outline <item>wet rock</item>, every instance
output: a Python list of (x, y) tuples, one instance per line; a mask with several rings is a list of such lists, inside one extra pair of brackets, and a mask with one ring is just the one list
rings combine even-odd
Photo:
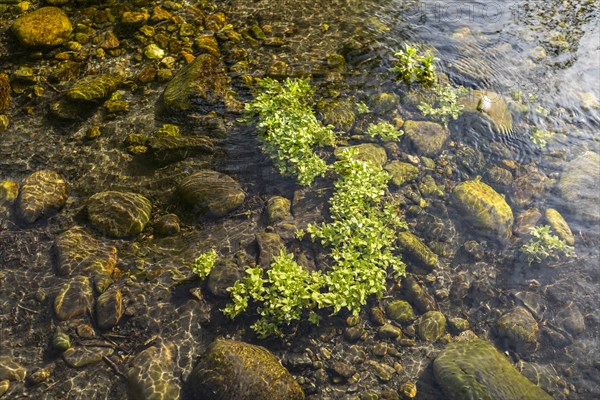
[(8, 380), (1, 380), (0, 383), (0, 396), (4, 395), (8, 390), (10, 387), (10, 381)]
[(69, 335), (63, 331), (62, 331), (60, 327), (57, 327), (54, 334), (52, 338), (52, 347), (58, 351), (63, 352), (71, 347), (71, 343)]
[(210, 215), (219, 217), (227, 214), (242, 204), (245, 198), (245, 194), (239, 183), (232, 178), (224, 174), (210, 170), (203, 170), (187, 177), (178, 185), (178, 192), (186, 203), (202, 212), (206, 212)]
[(145, 143), (149, 150), (151, 155), (155, 161), (162, 163), (171, 163), (183, 160), (189, 157), (205, 154), (210, 154), (214, 153), (215, 149), (213, 141), (209, 137), (203, 136), (185, 136), (177, 137), (165, 135), (160, 135), (149, 138)]
[(199, 55), (196, 59), (181, 70), (175, 76), (168, 84), (163, 93), (160, 102), (165, 112), (174, 111), (185, 111), (191, 108), (193, 103), (195, 110), (198, 106), (201, 111), (209, 112), (209, 108), (223, 104), (229, 89), (229, 80), (224, 65), (214, 56), (207, 53)]
[(417, 327), (417, 332), (420, 339), (424, 341), (433, 342), (435, 341), (444, 335), (446, 327), (446, 318), (441, 312), (437, 311), (429, 311), (422, 316), (418, 322)]
[(242, 268), (238, 267), (232, 260), (227, 258), (223, 259), (220, 258), (213, 267), (207, 279), (207, 290), (213, 295), (218, 297), (225, 298), (229, 296), (228, 288), (233, 286), (236, 282), (242, 278), (244, 272)]
[(29, 375), (27, 379), (27, 384), (30, 385), (36, 385), (41, 383), (45, 381), (50, 377), (52, 373), (52, 369), (50, 368), (39, 368)]
[(407, 136), (418, 151), (424, 155), (429, 156), (437, 155), (442, 149), (449, 135), (449, 131), (439, 124), (427, 121), (415, 121), (409, 120), (404, 122), (403, 128)]
[(484, 116), (492, 125), (495, 130), (501, 133), (508, 133), (513, 131), (513, 125), (512, 116), (503, 97), (496, 93), (489, 91), (472, 90), (460, 100), (463, 106), (463, 115), (474, 114)]
[(387, 323), (383, 325), (378, 329), (378, 336), (383, 339), (394, 339), (402, 336), (402, 329), (396, 326)]
[(58, 235), (54, 243), (58, 272), (62, 275), (68, 276), (74, 272), (78, 274), (83, 274), (87, 273), (98, 274), (112, 275), (115, 269), (117, 260), (117, 251), (115, 247), (106, 245), (98, 241), (93, 237), (82, 227), (76, 226)]
[(402, 279), (402, 287), (403, 293), (407, 300), (415, 306), (419, 312), (423, 313), (434, 310), (438, 307), (437, 306), (434, 299), (427, 293), (424, 290), (418, 283), (411, 275), (408, 275)]
[(0, 73), (0, 114), (8, 110), (11, 100), (10, 95), (11, 97), (11, 91), (10, 80), (8, 75), (4, 73)]
[(21, 381), (25, 379), (27, 373), (26, 369), (16, 362), (9, 356), (0, 356), (0, 380), (15, 381)]
[(380, 326), (385, 325), (386, 321), (384, 310), (380, 307), (378, 306), (374, 306), (376, 307), (371, 307), (369, 310), (369, 318), (374, 325)]
[(470, 327), (469, 321), (463, 318), (457, 317), (453, 318), (450, 318), (448, 321), (450, 328), (457, 332), (462, 332), (467, 331)]
[(397, 94), (387, 92), (383, 92), (373, 96), (372, 100), (373, 106), (373, 111), (378, 114), (384, 115), (388, 115), (393, 112), (398, 108), (399, 104), (399, 99)]
[(391, 320), (403, 324), (408, 324), (412, 322), (415, 318), (414, 312), (412, 307), (407, 301), (403, 300), (393, 300), (386, 305), (385, 309), (387, 317)]
[(16, 205), (19, 216), (27, 223), (32, 223), (45, 216), (51, 213), (60, 210), (65, 204), (69, 194), (69, 186), (65, 179), (59, 174), (51, 170), (42, 170), (33, 173), (26, 178), (23, 182), (17, 200)]
[(356, 368), (350, 364), (346, 362), (338, 360), (334, 360), (331, 364), (331, 370), (337, 375), (347, 379), (353, 376), (356, 372)]
[(274, 224), (281, 221), (291, 218), (291, 205), (290, 201), (286, 198), (279, 196), (274, 196), (269, 198), (267, 202), (267, 220), (269, 224)]
[(66, 98), (62, 98), (50, 106), (49, 114), (56, 118), (64, 120), (84, 120), (92, 114), (95, 108), (95, 104), (91, 102), (72, 101)]
[(62, 355), (63, 359), (67, 365), (73, 368), (80, 368), (100, 362), (106, 356), (110, 355), (115, 351), (109, 347), (75, 347), (67, 350)]
[(368, 364), (373, 372), (381, 381), (386, 382), (391, 380), (396, 372), (393, 367), (386, 364), (374, 361), (370, 361)]
[(436, 382), (438, 383), (449, 400), (475, 399), (482, 400), (551, 400), (552, 398), (540, 388), (531, 382), (517, 371), (507, 358), (503, 355), (488, 341), (477, 339), (452, 343), (439, 353), (433, 364), (433, 370)]
[(365, 143), (346, 147), (339, 147), (334, 150), (334, 154), (337, 156), (342, 153), (343, 150), (347, 148), (355, 149), (358, 153), (354, 156), (354, 160), (355, 159), (371, 163), (376, 166), (381, 167), (387, 162), (387, 154), (384, 147), (371, 143)]
[(152, 206), (149, 200), (140, 194), (130, 192), (106, 191), (95, 194), (90, 197), (87, 204), (87, 210), (88, 216), (94, 227), (109, 236), (114, 237), (134, 236), (138, 234), (142, 231), (149, 220)]
[(157, 220), (154, 228), (156, 233), (163, 236), (170, 236), (178, 234), (180, 231), (180, 222), (179, 217), (175, 214), (167, 214), (162, 216)]
[(545, 218), (547, 222), (552, 228), (555, 234), (561, 239), (565, 241), (567, 245), (574, 246), (574, 236), (568, 224), (559, 212), (554, 209), (550, 208), (545, 210)]
[(127, 373), (129, 392), (134, 400), (178, 400), (180, 397), (180, 390), (178, 380), (173, 373), (175, 367), (172, 351), (175, 345), (169, 344), (167, 345), (152, 346), (144, 350), (135, 356), (131, 363), (131, 367)]
[(531, 228), (535, 227), (538, 223), (542, 216), (541, 212), (536, 208), (531, 208), (523, 211), (518, 214), (515, 220), (515, 225), (513, 231), (515, 235), (523, 237), (527, 237), (529, 235)]
[(496, 166), (492, 166), (486, 173), (486, 178), (488, 183), (496, 190), (502, 193), (508, 193), (513, 183), (513, 177), (512, 173), (508, 170), (504, 168)]
[(122, 76), (115, 74), (101, 74), (88, 76), (76, 82), (66, 94), (68, 100), (75, 101), (87, 101), (100, 100), (108, 97), (113, 92), (116, 90), (123, 80)]
[(560, 326), (567, 331), (573, 335), (577, 335), (582, 333), (585, 329), (585, 319), (583, 315), (577, 306), (574, 302), (570, 302), (560, 309), (555, 318), (559, 326)]
[(472, 180), (461, 183), (454, 188), (452, 195), (452, 199), (457, 207), (469, 221), (486, 232), (494, 234), (505, 240), (511, 237), (513, 222), (513, 214), (511, 209), (502, 196), (489, 186), (482, 182), (477, 180)]
[(116, 288), (110, 288), (98, 297), (96, 303), (96, 319), (98, 327), (105, 330), (113, 327), (117, 325), (123, 313), (123, 308), (122, 295), (120, 289)]
[(210, 346), (191, 374), (189, 380), (196, 395), (200, 398), (210, 398), (214, 400), (227, 400), (231, 399), (242, 400), (289, 400), (304, 399), (304, 393), (298, 384), (289, 373), (269, 351), (261, 346), (257, 346), (231, 340), (217, 339)]
[(195, 39), (194, 45), (196, 49), (198, 49), (200, 54), (206, 53), (210, 54), (215, 57), (221, 57), (221, 53), (219, 49), (218, 43), (216, 39), (213, 35), (203, 35)]
[(526, 207), (534, 201), (542, 196), (545, 188), (545, 184), (547, 180), (546, 176), (542, 173), (534, 169), (519, 176), (513, 181), (513, 188), (510, 197), (511, 203), (518, 208)]
[(561, 392), (560, 378), (556, 370), (552, 364), (546, 364), (546, 365), (523, 361), (520, 359), (516, 366), (517, 370), (533, 383), (539, 386), (544, 390), (555, 395)]
[(259, 251), (259, 264), (263, 269), (269, 268), (272, 262), (274, 257), (279, 255), (281, 251), (285, 248), (284, 244), (279, 234), (272, 232), (261, 232), (256, 234), (256, 240), (258, 245)]
[(585, 220), (592, 222), (600, 221), (600, 192), (598, 189), (598, 183), (600, 180), (600, 155), (593, 152), (587, 151), (568, 163), (565, 167), (557, 185), (559, 196), (564, 200), (564, 204), (570, 212)]
[(351, 326), (344, 329), (343, 334), (344, 338), (349, 342), (354, 342), (358, 340), (362, 337), (365, 332), (364, 328), (363, 327), (359, 325), (354, 325), (356, 326)]
[(419, 169), (414, 165), (396, 160), (395, 160), (385, 165), (384, 169), (392, 175), (391, 181), (395, 186), (400, 186), (409, 181), (416, 179), (419, 175)]
[(348, 100), (332, 99), (318, 101), (317, 109), (324, 124), (333, 126), (337, 129), (343, 131), (349, 131), (354, 123), (355, 119), (354, 107), (353, 103)]
[(0, 214), (8, 215), (11, 213), (10, 211), (14, 203), (18, 197), (19, 191), (19, 185), (17, 182), (6, 180), (8, 181), (0, 181)]
[(420, 239), (413, 234), (407, 231), (399, 233), (397, 237), (399, 246), (403, 253), (418, 264), (418, 267), (428, 272), (430, 272), (438, 266), (438, 260), (437, 255), (430, 250)]
[(82, 276), (75, 276), (63, 285), (60, 290), (54, 301), (54, 312), (59, 320), (67, 320), (91, 312), (93, 303), (93, 293), (89, 278)]
[(496, 329), (498, 336), (506, 339), (510, 347), (521, 353), (527, 354), (537, 351), (540, 334), (537, 322), (528, 310), (522, 307), (516, 307), (511, 311), (503, 315), (496, 323)]
[(17, 18), (11, 27), (11, 31), (16, 37), (20, 43), (26, 46), (54, 46), (59, 45), (67, 41), (71, 34), (73, 29), (70, 21), (66, 14), (59, 8), (55, 7), (43, 7), (31, 12)]

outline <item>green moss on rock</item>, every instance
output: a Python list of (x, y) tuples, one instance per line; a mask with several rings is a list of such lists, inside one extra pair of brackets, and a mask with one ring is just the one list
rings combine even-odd
[(496, 329), (499, 336), (507, 339), (509, 345), (514, 349), (519, 352), (527, 354), (537, 351), (540, 334), (537, 322), (528, 310), (522, 307), (517, 307), (500, 317), (496, 324)]
[(449, 131), (439, 124), (427, 121), (413, 121), (409, 120), (404, 123), (403, 128), (406, 134), (417, 150), (421, 153), (427, 156), (433, 156), (438, 154), (442, 149), (449, 135)]
[(363, 161), (372, 163), (372, 164), (380, 167), (384, 165), (387, 161), (387, 156), (385, 148), (379, 145), (371, 143), (365, 143), (361, 144), (347, 147), (338, 147), (334, 150), (334, 154), (338, 156), (347, 148), (355, 149), (357, 153), (353, 158)]
[(43, 7), (19, 17), (12, 25), (11, 30), (21, 44), (28, 46), (54, 46), (59, 45), (67, 41), (72, 32), (73, 28), (69, 19), (65, 13), (59, 8), (55, 7)]
[(446, 326), (446, 318), (441, 312), (437, 311), (429, 311), (422, 316), (419, 321), (417, 325), (417, 332), (420, 339), (424, 341), (433, 342), (442, 337), (445, 332)]
[(412, 322), (415, 318), (414, 312), (412, 306), (407, 301), (403, 300), (394, 300), (386, 305), (385, 309), (387, 317), (393, 321), (405, 324)]
[(245, 198), (245, 194), (238, 182), (227, 175), (211, 170), (202, 170), (187, 177), (178, 185), (178, 192), (186, 203), (202, 212), (206, 212), (211, 215), (216, 216), (223, 216), (241, 205)]
[(390, 173), (392, 177), (391, 181), (394, 185), (399, 186), (403, 185), (406, 182), (416, 179), (419, 175), (419, 169), (414, 165), (396, 160), (394, 160), (385, 165), (384, 169)]
[(428, 272), (430, 272), (438, 266), (438, 256), (430, 250), (420, 239), (413, 234), (407, 231), (398, 233), (398, 239), (399, 245), (403, 252), (407, 254), (411, 258), (418, 263), (418, 267), (422, 268)]
[(99, 74), (85, 77), (74, 84), (72, 88), (67, 93), (67, 98), (72, 101), (88, 101), (104, 99), (117, 89), (123, 80), (122, 76), (115, 74)]

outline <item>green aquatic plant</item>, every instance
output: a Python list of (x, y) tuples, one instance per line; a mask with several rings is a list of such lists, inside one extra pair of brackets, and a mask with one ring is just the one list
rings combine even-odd
[(355, 107), (357, 111), (358, 114), (360, 115), (368, 113), (371, 111), (368, 106), (367, 104), (362, 101), (355, 103)]
[(467, 93), (467, 89), (462, 86), (456, 87), (450, 84), (446, 84), (442, 85), (437, 85), (433, 86), (432, 90), (434, 97), (434, 103), (422, 102), (416, 107), (425, 115), (435, 120), (441, 121), (444, 125), (447, 125), (450, 119), (456, 120), (462, 112), (464, 107), (459, 101), (460, 97), (465, 95)]
[(394, 141), (399, 139), (404, 133), (403, 131), (399, 130), (392, 124), (386, 121), (380, 121), (382, 122), (369, 124), (365, 133), (368, 137), (374, 138), (378, 136), (384, 141)]
[(553, 138), (555, 134), (551, 131), (544, 130), (538, 127), (534, 127), (530, 136), (533, 143), (541, 149), (545, 148), (549, 140)]
[(562, 256), (567, 257), (576, 257), (575, 251), (573, 246), (569, 246), (566, 241), (553, 234), (551, 226), (546, 225), (542, 226), (531, 227), (529, 234), (533, 237), (520, 247), (520, 251), (527, 255), (529, 264), (536, 262), (541, 262), (549, 258), (557, 260)]
[(324, 126), (315, 116), (312, 106), (312, 98), (314, 91), (308, 80), (298, 79), (287, 79), (282, 83), (269, 77), (260, 81), (254, 99), (245, 104), (245, 115), (242, 121), (251, 121), (254, 117), (258, 116), (257, 126), (260, 133), (262, 150), (269, 155), (282, 175), (295, 177), (298, 183), (305, 186), (310, 185), (315, 178), (324, 175), (328, 168), (324, 160), (315, 153), (314, 148), (321, 146), (331, 146), (335, 144), (336, 135), (330, 126)]
[(211, 249), (209, 252), (203, 253), (198, 257), (190, 264), (190, 268), (192, 272), (196, 274), (202, 279), (206, 278), (210, 273), (216, 262), (218, 257), (217, 253), (215, 249)]
[(418, 83), (426, 87), (433, 86), (437, 81), (435, 73), (435, 67), (434, 62), (436, 59), (432, 56), (424, 56), (419, 54), (417, 49), (406, 44), (405, 44), (403, 49), (398, 50), (393, 54), (396, 58), (394, 65), (390, 70), (398, 74), (400, 80), (409, 85), (414, 83)]

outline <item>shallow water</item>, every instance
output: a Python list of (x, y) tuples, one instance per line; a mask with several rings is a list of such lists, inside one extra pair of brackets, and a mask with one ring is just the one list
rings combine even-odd
[[(443, 183), (475, 178), (506, 159), (543, 173), (548, 179), (543, 191), (528, 206), (559, 209), (575, 234), (577, 258), (545, 267), (529, 267), (518, 254), (516, 242), (509, 245), (478, 237), (442, 199), (424, 215), (406, 214), (411, 226), (427, 240), (460, 245), (468, 239), (481, 240), (486, 257), (476, 263), (456, 257), (443, 257), (440, 268), (422, 281), (446, 315), (466, 317), (477, 335), (493, 338), (494, 321), (517, 304), (535, 311), (542, 330), (559, 331), (567, 337), (567, 344), (557, 345), (543, 332), (538, 352), (527, 357), (506, 349), (512, 359), (555, 368), (558, 379), (548, 388), (556, 399), (599, 399), (600, 303), (600, 227), (597, 221), (583, 220), (566, 208), (553, 186), (567, 162), (587, 150), (599, 153), (600, 105), (599, 1), (546, 2), (334, 1), (228, 1), (216, 3), (216, 9), (224, 12), (234, 27), (271, 26), (272, 35), (283, 39), (282, 46), (247, 47), (252, 76), (262, 77), (274, 61), (285, 61), (292, 76), (312, 75), (318, 95), (371, 103), (377, 93), (397, 93), (401, 103), (394, 113), (408, 119), (419, 116), (406, 99), (409, 91), (388, 70), (394, 61), (393, 52), (406, 42), (417, 44), (435, 53), (438, 70), (445, 72), (453, 84), (496, 92), (508, 101), (514, 124), (512, 131), (500, 134), (484, 123), (462, 119), (450, 123), (452, 146), (448, 146), (443, 157), (454, 170)], [(152, 199), (158, 214), (175, 211), (182, 219), (183, 233), (175, 238), (157, 238), (147, 231), (134, 241), (101, 239), (119, 248), (119, 267), (127, 278), (119, 283), (127, 300), (126, 318), (116, 329), (93, 338), (77, 338), (77, 345), (112, 344), (117, 356), (111, 359), (124, 372), (131, 357), (147, 346), (161, 341), (176, 343), (176, 376), (185, 381), (198, 355), (215, 336), (229, 336), (266, 345), (285, 361), (295, 354), (311, 354), (311, 360), (326, 363), (321, 347), (343, 360), (358, 349), (369, 352), (376, 343), (374, 329), (364, 315), (370, 334), (367, 340), (351, 346), (340, 335), (345, 322), (334, 318), (317, 330), (304, 327), (286, 341), (256, 341), (243, 320), (232, 323), (219, 314), (223, 299), (198, 300), (189, 292), (198, 287), (184, 267), (199, 253), (215, 245), (225, 255), (245, 249), (250, 258), (256, 254), (253, 234), (266, 228), (262, 213), (267, 197), (276, 194), (292, 198), (296, 185), (278, 175), (269, 160), (259, 152), (254, 127), (237, 122), (238, 113), (223, 113), (228, 136), (219, 143), (219, 158), (211, 166), (238, 178), (249, 195), (239, 215), (221, 220), (204, 219), (181, 205), (173, 192), (175, 184), (184, 175), (206, 164), (204, 159), (192, 159), (167, 166), (148, 164), (126, 152), (122, 143), (128, 133), (151, 130), (170, 119), (155, 116), (154, 106), (165, 83), (152, 83), (143, 95), (124, 89), (123, 97), (131, 102), (128, 114), (109, 119), (99, 111), (88, 119), (72, 123), (48, 120), (47, 107), (68, 84), (55, 90), (49, 85), (41, 96), (13, 94), (10, 130), (0, 134), (0, 180), (21, 180), (36, 169), (51, 168), (61, 172), (73, 186), (66, 206), (59, 214), (29, 226), (22, 225), (10, 214), (0, 216), (0, 355), (10, 354), (30, 371), (46, 366), (55, 371), (50, 381), (37, 385), (13, 384), (7, 398), (124, 399), (127, 386), (109, 364), (101, 363), (78, 370), (67, 368), (47, 346), (53, 331), (52, 301), (64, 279), (54, 275), (52, 243), (57, 234), (76, 224), (87, 224), (83, 210), (87, 197), (105, 189), (138, 191)], [(336, 383), (318, 376), (315, 367), (291, 370), (301, 381), (309, 399), (348, 399), (371, 391), (396, 390), (402, 382), (417, 382), (418, 399), (429, 400), (444, 398), (432, 377), (430, 362), (444, 345), (418, 342), (416, 347), (398, 347), (403, 368), (391, 382), (383, 383), (367, 371), (357, 383)], [(28, 57), (2, 38), (2, 70), (9, 72), (20, 65), (45, 66), (49, 61)], [(585, 332), (573, 336), (560, 327), (558, 315), (571, 301), (585, 318)], [(120, 57), (90, 61), (89, 71), (140, 69), (127, 53)], [(341, 75), (327, 73), (327, 57), (333, 53), (344, 54), (348, 69)], [(556, 133), (542, 150), (528, 137), (534, 125)], [(92, 124), (103, 126), (103, 137), (93, 142), (82, 139)], [(249, 88), (234, 78), (232, 85), (240, 101), (250, 99)], [(175, 121), (193, 131), (194, 117), (174, 117)], [(469, 283), (467, 296), (453, 297), (463, 281)], [(405, 139), (398, 144), (400, 153), (414, 153)], [(596, 182), (583, 196), (599, 193), (600, 182)], [(354, 124), (348, 135), (360, 133), (361, 122)], [(473, 153), (480, 162), (460, 162)], [(533, 304), (523, 291), (539, 295)], [(74, 332), (81, 320), (66, 325)], [(378, 113), (377, 118), (391, 120), (392, 115)], [(433, 232), (434, 222), (446, 227)], [(388, 355), (378, 361), (397, 361)], [(389, 297), (403, 296), (396, 289)], [(319, 183), (327, 190), (331, 182)]]

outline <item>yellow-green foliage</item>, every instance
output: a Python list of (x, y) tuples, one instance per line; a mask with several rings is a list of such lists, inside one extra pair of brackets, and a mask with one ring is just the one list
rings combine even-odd
[(435, 59), (433, 56), (425, 56), (418, 54), (417, 49), (405, 44), (404, 48), (396, 51), (394, 55), (397, 59), (393, 66), (390, 70), (397, 73), (400, 81), (401, 80), (408, 85), (415, 83), (418, 83), (424, 86), (429, 87), (435, 84), (437, 80), (435, 74), (435, 67), (434, 63)]
[(440, 121), (446, 126), (451, 118), (456, 120), (462, 112), (464, 106), (458, 101), (460, 97), (467, 93), (467, 89), (461, 86), (455, 87), (450, 84), (441, 85), (437, 83), (432, 89), (434, 96), (434, 100), (432, 103), (422, 102), (417, 106), (424, 116), (427, 116), (434, 120)]
[(216, 262), (218, 257), (216, 250), (212, 249), (207, 252), (202, 254), (194, 260), (190, 266), (190, 269), (202, 279), (206, 278), (210, 273)]
[(575, 257), (575, 251), (573, 246), (569, 246), (566, 242), (555, 235), (552, 234), (552, 227), (545, 225), (543, 226), (537, 226), (530, 229), (531, 239), (523, 245), (520, 249), (523, 253), (527, 255), (529, 263), (537, 262), (541, 262), (549, 258), (556, 260), (560, 259), (561, 256), (570, 257)]

